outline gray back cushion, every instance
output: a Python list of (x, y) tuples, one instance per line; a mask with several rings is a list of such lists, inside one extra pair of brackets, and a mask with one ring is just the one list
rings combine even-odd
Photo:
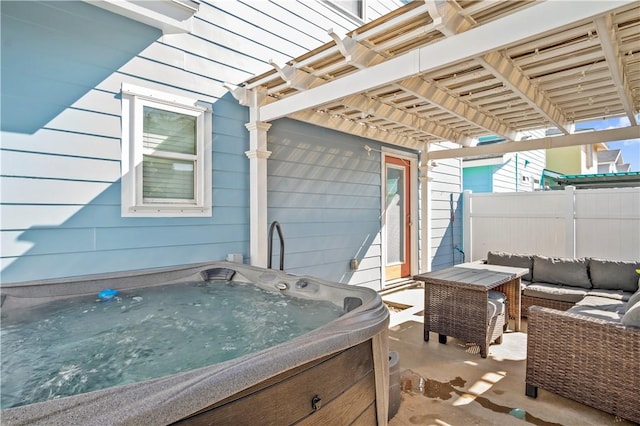
[(547, 257), (534, 255), (533, 282), (542, 282), (565, 285), (574, 287), (591, 288), (592, 286), (588, 274), (588, 260), (583, 258), (576, 259), (570, 258), (561, 258)]
[(532, 281), (533, 256), (524, 254), (515, 254), (496, 251), (489, 251), (487, 257), (487, 264), (499, 265), (504, 266), (523, 268), (529, 269), (529, 272), (521, 278), (527, 281)]
[(638, 288), (638, 275), (635, 270), (640, 268), (640, 262), (626, 261), (618, 261), (595, 259), (591, 258), (589, 262), (589, 267), (591, 279), (594, 288), (628, 291), (634, 293)]

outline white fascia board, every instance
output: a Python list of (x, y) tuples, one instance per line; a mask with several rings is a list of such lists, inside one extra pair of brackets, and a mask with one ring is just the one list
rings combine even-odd
[(507, 162), (507, 158), (504, 154), (502, 155), (497, 155), (489, 157), (464, 159), (463, 164), (463, 168), (472, 167), (490, 166), (497, 165), (501, 165)]
[(287, 116), (293, 113), (339, 100), (347, 96), (356, 94), (405, 79), (409, 77), (461, 61), (477, 57), (529, 38), (608, 13), (622, 7), (633, 4), (636, 0), (584, 1), (576, 8), (576, 2), (569, 2), (562, 0), (548, 0), (484, 25), (417, 49), (374, 66), (360, 70), (315, 88), (295, 94), (264, 106), (260, 107), (259, 118), (263, 121), (270, 121)]
[(640, 134), (640, 125), (627, 127), (589, 132), (577, 133), (569, 135), (547, 137), (514, 142), (507, 142), (471, 147), (451, 149), (439, 151), (428, 151), (428, 159), (432, 160), (456, 158), (463, 158), (510, 153), (543, 149), (549, 149), (572, 146), (597, 144), (602, 142), (633, 139), (637, 139)]
[[(86, 2), (114, 13), (162, 30), (163, 34), (189, 33), (192, 30), (191, 19), (198, 10), (200, 2), (197, 0), (164, 0), (157, 1), (123, 0), (83, 0)], [(152, 7), (158, 9), (153, 11)]]

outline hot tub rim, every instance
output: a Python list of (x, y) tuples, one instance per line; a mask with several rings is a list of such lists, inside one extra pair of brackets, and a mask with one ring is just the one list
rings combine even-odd
[[(389, 322), (389, 313), (379, 294), (372, 289), (327, 281), (315, 277), (294, 275), (273, 271), (290, 279), (306, 279), (362, 296), (362, 305), (346, 313), (335, 320), (301, 336), (264, 350), (220, 363), (137, 383), (127, 384), (86, 393), (2, 410), (3, 424), (17, 424), (45, 419), (47, 424), (68, 424), (68, 417), (81, 418), (89, 424), (115, 423), (124, 424), (137, 424), (141, 422), (166, 423), (174, 422), (203, 409), (240, 391), (303, 364), (346, 349), (368, 340), (381, 333), (386, 334)], [(260, 271), (265, 269), (223, 261), (215, 261), (183, 266), (177, 269), (186, 273), (217, 265)], [(168, 272), (175, 269), (167, 267), (148, 270), (138, 270), (136, 276)], [(74, 277), (72, 282), (78, 282), (88, 278), (109, 273)], [(5, 288), (26, 287), (29, 281)], [(69, 283), (69, 279), (52, 279), (58, 283)], [(48, 280), (38, 280), (36, 286), (45, 285)], [(154, 389), (162, 388), (160, 395), (154, 397)], [(101, 401), (105, 399), (112, 401), (108, 408)], [(124, 270), (120, 276), (129, 277)]]

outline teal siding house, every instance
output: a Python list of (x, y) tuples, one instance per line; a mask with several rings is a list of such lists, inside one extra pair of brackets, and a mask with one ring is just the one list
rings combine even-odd
[[(541, 189), (541, 183), (542, 173), (546, 165), (546, 150), (540, 149), (522, 152), (488, 155), (466, 158), (463, 162), (463, 190), (470, 190), (475, 193), (508, 192), (528, 192)], [(505, 141), (495, 137), (479, 138), (478, 146), (487, 146)], [(539, 137), (544, 135), (540, 132), (526, 132), (523, 140), (533, 137)]]

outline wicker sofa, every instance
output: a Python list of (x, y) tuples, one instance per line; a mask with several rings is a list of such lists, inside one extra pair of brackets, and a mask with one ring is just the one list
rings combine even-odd
[[(601, 319), (593, 316), (541, 307), (532, 306), (528, 320), (527, 338), (526, 394), (531, 397), (537, 397), (537, 389), (540, 388), (640, 424), (640, 405), (638, 399), (640, 384), (640, 327), (626, 326), (618, 321)], [(640, 310), (640, 302), (638, 302), (636, 310)]]
[(638, 290), (638, 276), (635, 270), (640, 268), (640, 262), (616, 261), (591, 258), (574, 258), (551, 257), (490, 251), (485, 262), (491, 264), (524, 268), (529, 269), (529, 273), (522, 277), (521, 315), (527, 318), (529, 307), (536, 305), (561, 310), (568, 310), (588, 296), (597, 296), (625, 302)]
[(620, 262), (592, 259), (543, 258), (539, 256), (515, 255), (494, 252), (487, 258), (487, 263), (504, 262), (511, 266), (522, 266), (531, 257), (530, 279), (524, 282), (522, 287), (523, 311), (526, 303), (527, 329), (526, 395), (536, 398), (539, 387), (541, 388), (640, 424), (640, 407), (638, 396), (640, 389), (640, 301), (639, 278), (634, 269), (640, 269), (640, 262)]

